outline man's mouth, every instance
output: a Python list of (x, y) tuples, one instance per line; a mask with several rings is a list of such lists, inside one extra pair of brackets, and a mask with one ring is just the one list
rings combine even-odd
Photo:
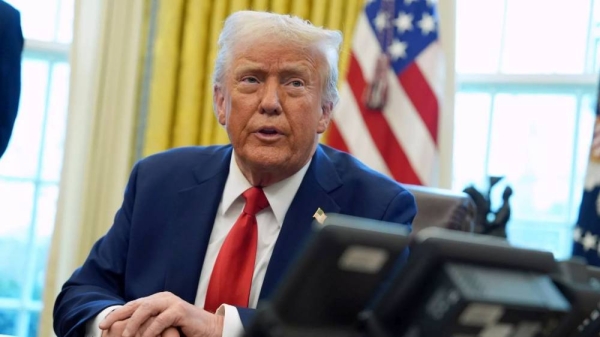
[(263, 142), (268, 143), (273, 143), (278, 141), (284, 136), (282, 132), (278, 129), (273, 127), (265, 127), (259, 129), (255, 132), (255, 136)]
[(260, 134), (267, 135), (276, 135), (281, 133), (277, 130), (278, 129), (273, 128), (262, 128), (258, 131)]

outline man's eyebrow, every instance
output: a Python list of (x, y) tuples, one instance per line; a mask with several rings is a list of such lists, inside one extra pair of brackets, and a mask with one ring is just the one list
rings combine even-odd
[(284, 75), (294, 75), (298, 76), (301, 75), (306, 76), (310, 76), (311, 72), (309, 67), (305, 65), (301, 64), (297, 64), (299, 65), (292, 65), (284, 67), (280, 72)]
[(234, 73), (238, 74), (242, 73), (255, 72), (267, 72), (267, 67), (263, 65), (252, 63), (247, 63), (249, 64), (244, 64), (239, 66), (234, 69)]
[[(296, 64), (287, 65), (280, 69), (280, 74), (287, 76), (295, 76), (311, 74), (311, 68), (303, 63)], [(268, 72), (268, 66), (257, 63), (246, 63), (236, 67), (234, 70), (234, 74), (255, 73), (264, 73)]]

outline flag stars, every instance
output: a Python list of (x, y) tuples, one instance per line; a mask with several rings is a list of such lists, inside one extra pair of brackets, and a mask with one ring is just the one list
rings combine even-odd
[(374, 20), (374, 22), (376, 29), (380, 32), (387, 27), (389, 23), (389, 19), (388, 14), (382, 11), (380, 11), (377, 15)]
[(426, 0), (427, 4), (429, 7), (433, 7), (434, 3), (435, 5), (436, 0)]
[(581, 239), (582, 235), (582, 232), (580, 227), (575, 227), (574, 231), (573, 232), (573, 239), (574, 241), (579, 243)]
[(400, 12), (397, 17), (394, 21), (394, 23), (400, 33), (403, 33), (409, 30), (413, 30), (413, 16), (404, 12)]
[(416, 2), (419, 0), (404, 0), (404, 4), (406, 5), (410, 5), (414, 2)]
[(596, 248), (597, 241), (597, 237), (588, 231), (587, 231), (584, 236), (582, 242), (583, 247), (585, 251)]
[(435, 30), (435, 21), (433, 17), (429, 14), (428, 13), (424, 13), (421, 19), (418, 23), (419, 28), (420, 28), (423, 35), (427, 35)]
[(408, 46), (407, 43), (401, 41), (397, 39), (394, 39), (388, 50), (391, 57), (393, 61), (397, 61), (396, 60), (401, 57), (404, 58), (406, 57), (406, 50)]

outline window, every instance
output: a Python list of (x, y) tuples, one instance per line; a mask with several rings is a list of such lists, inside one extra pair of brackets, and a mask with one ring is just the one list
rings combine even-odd
[(458, 85), (455, 106), (453, 189), (461, 190), (473, 183), (482, 193), (488, 190), (487, 176), (506, 177), (492, 190), (492, 209), (499, 207), (504, 186), (510, 185), (514, 191), (511, 201), (511, 218), (507, 230), (509, 241), (515, 245), (552, 251), (558, 259), (568, 258), (571, 254), (572, 228), (576, 224), (595, 116), (596, 92), (600, 62), (600, 0), (590, 0), (567, 2), (556, 0), (457, 0), (456, 64)]
[(26, 41), (22, 66), (22, 90), (19, 111), (10, 144), (5, 154), (0, 160), (0, 257), (0, 312), (0, 335), (36, 336), (42, 303), (42, 294), (45, 276), (45, 266), (54, 223), (63, 151), (68, 100), (69, 74), (68, 53), (72, 36), (73, 0), (7, 0), (20, 11), (23, 31)]

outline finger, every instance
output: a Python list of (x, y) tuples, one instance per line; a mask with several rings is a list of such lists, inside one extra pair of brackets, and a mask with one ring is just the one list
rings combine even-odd
[(171, 328), (167, 328), (161, 335), (161, 337), (180, 337), (180, 334), (178, 329), (173, 327), (169, 327)]
[(174, 323), (177, 316), (177, 310), (173, 309), (174, 308), (170, 308), (156, 316), (152, 323), (148, 327), (146, 331), (142, 335), (142, 337), (153, 337), (161, 335), (166, 330), (172, 327)]
[[(159, 315), (162, 311), (168, 307), (167, 303), (159, 298), (148, 298), (148, 299), (138, 306), (138, 307), (128, 320), (127, 325), (123, 333), (123, 337), (130, 337), (136, 334), (141, 326), (151, 317)], [(153, 337), (161, 333), (162, 329), (158, 334), (152, 336)]]
[(137, 337), (141, 337), (153, 321), (154, 321), (155, 317), (151, 317), (145, 321), (139, 328), (135, 335)]
[(123, 306), (116, 309), (109, 313), (99, 325), (99, 329), (105, 330), (111, 327), (114, 323), (118, 321), (122, 321), (130, 317), (135, 311), (143, 301), (138, 300), (129, 302)]
[(102, 337), (121, 337), (123, 331), (126, 325), (126, 321), (116, 321), (110, 328), (106, 330), (102, 330)]

